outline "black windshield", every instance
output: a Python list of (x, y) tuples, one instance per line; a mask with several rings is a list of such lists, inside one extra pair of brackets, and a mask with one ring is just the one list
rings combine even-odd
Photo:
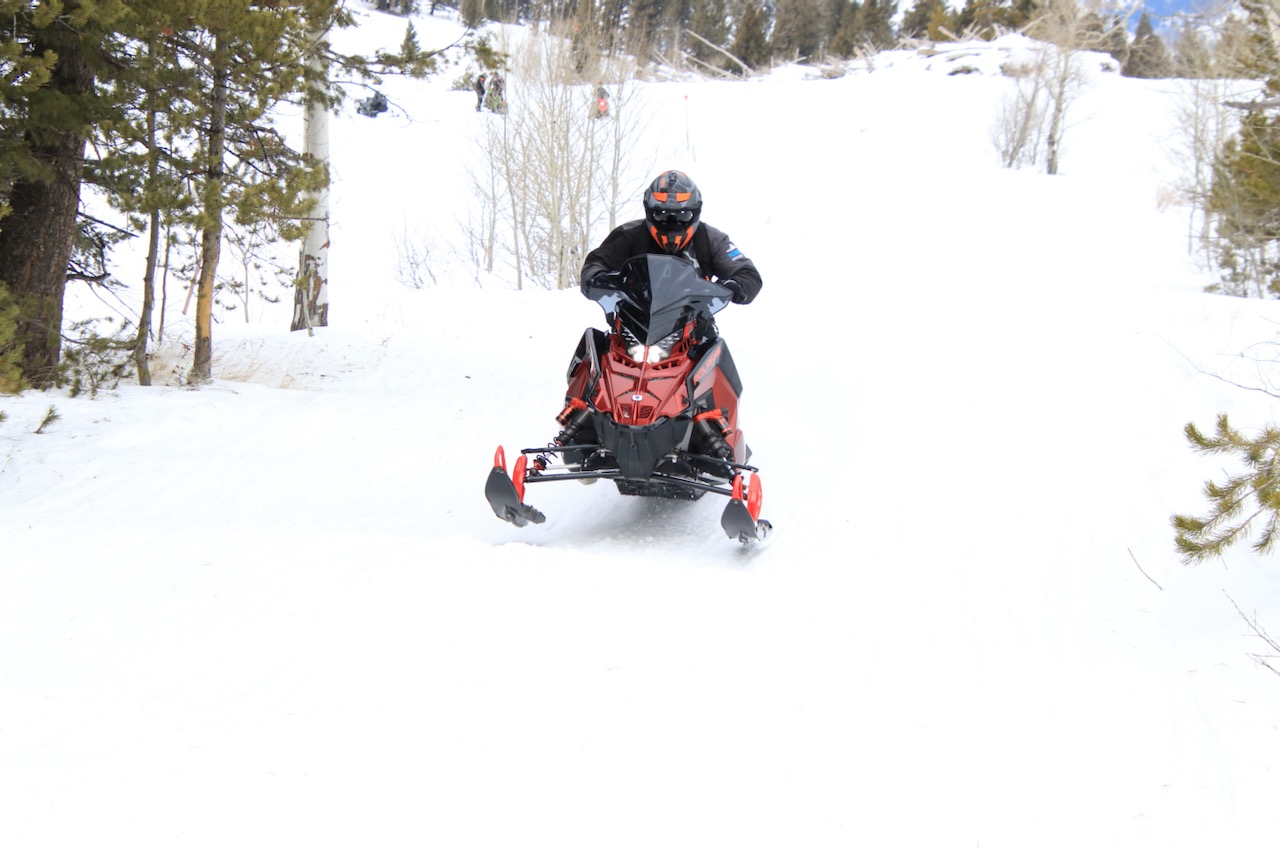
[(730, 302), (731, 291), (700, 277), (690, 262), (680, 257), (651, 254), (629, 259), (622, 268), (622, 283), (614, 300), (602, 295), (598, 300), (606, 310), (620, 314), (624, 326), (643, 344), (652, 345), (683, 329), (686, 324), (700, 314), (709, 316), (719, 311)]

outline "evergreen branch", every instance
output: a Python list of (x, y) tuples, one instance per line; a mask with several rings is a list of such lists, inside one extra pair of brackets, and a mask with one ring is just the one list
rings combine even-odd
[(42, 434), (45, 428), (60, 420), (60, 415), (52, 404), (48, 409), (43, 419), (38, 427), (34, 431), (35, 434)]
[[(1280, 447), (1280, 429), (1269, 425), (1254, 439), (1247, 438), (1232, 426), (1226, 414), (1219, 414), (1213, 437), (1206, 436), (1193, 424), (1186, 425), (1185, 432), (1194, 449), (1203, 454), (1237, 453), (1243, 460), (1248, 469), (1221, 482), (1206, 481), (1203, 492), (1211, 504), (1211, 512), (1205, 517), (1174, 514), (1170, 520), (1175, 532), (1175, 548), (1186, 562), (1199, 562), (1220, 554), (1246, 536), (1260, 520), (1266, 520), (1261, 533), (1251, 544), (1252, 550), (1259, 555), (1269, 553), (1280, 539), (1280, 461), (1276, 452)], [(1251, 500), (1255, 506), (1245, 515)]]

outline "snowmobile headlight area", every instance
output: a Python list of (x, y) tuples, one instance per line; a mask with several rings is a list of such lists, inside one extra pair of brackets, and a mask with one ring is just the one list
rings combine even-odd
[(644, 364), (656, 364), (670, 358), (670, 351), (660, 344), (651, 346), (646, 346), (642, 344), (634, 344), (628, 350), (628, 355), (634, 362)]
[(669, 360), (682, 339), (682, 332), (678, 331), (668, 335), (651, 345), (647, 345), (630, 330), (623, 327), (622, 332), (627, 357), (634, 363), (654, 365)]
[(630, 333), (626, 333), (627, 343), (627, 354), (632, 361), (638, 364), (657, 364), (670, 358), (674, 349), (682, 338), (680, 331), (665, 337), (655, 344), (646, 346)]

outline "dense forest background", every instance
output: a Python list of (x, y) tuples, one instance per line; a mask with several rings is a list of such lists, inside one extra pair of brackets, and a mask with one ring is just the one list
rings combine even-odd
[[(249, 286), (219, 267), (228, 241), (253, 248), (287, 246), (315, 227), (328, 177), (325, 159), (291, 141), (278, 123), (284, 107), (320, 115), (372, 90), (386, 74), (439, 74), (445, 62), (466, 67), (460, 88), (483, 70), (511, 70), (515, 59), (485, 31), (492, 23), (527, 25), (565, 47), (567, 59), (516, 71), (550, 86), (678, 73), (742, 79), (782, 63), (803, 63), (837, 76), (849, 60), (866, 61), (885, 49), (1024, 33), (1047, 47), (1039, 62), (1007, 71), (1025, 95), (1008, 114), (1001, 154), (1008, 168), (1038, 167), (1054, 174), (1076, 81), (1070, 58), (1083, 51), (1102, 53), (1129, 77), (1209, 80), (1192, 123), (1200, 139), (1186, 196), (1202, 215), (1197, 244), (1218, 270), (1223, 292), (1265, 297), (1280, 294), (1279, 137), (1274, 110), (1280, 82), (1274, 0), (1246, 0), (1212, 15), (1156, 21), (1137, 6), (1067, 0), (968, 1), (957, 7), (931, 0), (901, 6), (891, 0), (778, 0), (766, 4), (735, 0), (652, 0), (589, 2), (371, 0), (0, 0), (0, 390), (95, 384), (103, 371), (133, 374), (148, 384), (148, 353), (162, 329), (156, 314), (156, 279), (170, 274), (193, 282), (196, 336), (188, 382), (209, 380), (212, 348), (211, 310), (220, 293)], [(137, 239), (148, 244), (138, 317), (109, 332), (65, 328), (62, 306), (68, 282), (113, 280), (111, 249), (120, 241)], [(369, 56), (342, 55), (330, 48), (328, 35), (352, 24), (351, 2), (407, 18), (403, 42)], [(529, 253), (514, 274), (539, 283), (557, 280), (585, 250), (590, 230), (549, 223)], [(296, 329), (327, 322), (324, 284), (282, 253), (259, 252), (283, 288), (294, 290)], [(409, 14), (456, 15), (468, 34), (454, 45), (420, 45)], [(587, 163), (614, 160), (613, 187), (627, 147), (622, 136), (586, 155)], [(114, 212), (90, 214), (83, 202), (88, 187)], [(539, 276), (538, 251), (555, 253), (554, 275)], [(502, 179), (510, 189), (527, 179), (529, 171), (509, 166)], [(1231, 80), (1257, 84), (1244, 98)]]

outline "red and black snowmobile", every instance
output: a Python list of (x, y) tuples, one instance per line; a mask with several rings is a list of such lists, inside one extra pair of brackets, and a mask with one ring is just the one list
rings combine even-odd
[(771, 532), (770, 522), (760, 519), (762, 488), (757, 469), (747, 464), (750, 452), (737, 422), (741, 382), (726, 343), (713, 334), (712, 316), (730, 303), (731, 291), (699, 276), (690, 262), (680, 257), (653, 254), (633, 258), (624, 265), (617, 288), (591, 288), (587, 295), (603, 307), (611, 330), (586, 329), (570, 363), (565, 407), (556, 419), (563, 429), (548, 446), (523, 449), (508, 475), (503, 447), (499, 445), (484, 493), (497, 516), (518, 526), (544, 522), (544, 514), (524, 502), (526, 487), (533, 482), (609, 479), (621, 494), (692, 500), (711, 492), (731, 498), (720, 520), (726, 534), (745, 543), (763, 539)]

